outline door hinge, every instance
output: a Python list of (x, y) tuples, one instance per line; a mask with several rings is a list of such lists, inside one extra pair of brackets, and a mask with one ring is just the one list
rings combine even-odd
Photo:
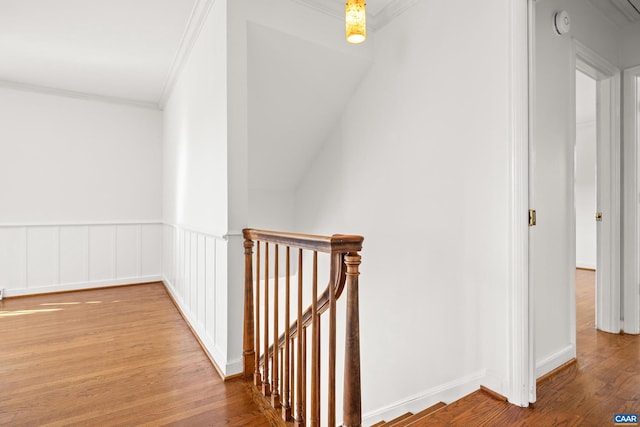
[(528, 214), (529, 212), (529, 217), (528, 224), (530, 227), (536, 225), (536, 211), (532, 209), (529, 209)]
[(595, 217), (596, 221), (602, 221), (602, 213), (600, 212), (596, 212)]

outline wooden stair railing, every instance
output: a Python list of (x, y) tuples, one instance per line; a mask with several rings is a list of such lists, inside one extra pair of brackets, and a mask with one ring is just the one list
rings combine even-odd
[[(243, 233), (245, 241), (244, 340), (243, 364), (245, 377), (253, 377), (254, 386), (269, 400), (273, 408), (280, 409), (284, 421), (293, 422), (296, 427), (319, 427), (322, 413), (320, 347), (321, 341), (320, 316), (327, 311), (329, 316), (326, 412), (328, 426), (336, 426), (336, 301), (347, 289), (343, 402), (343, 427), (361, 426), (361, 405), (358, 280), (363, 237), (351, 235), (320, 236), (250, 229), (244, 229)], [(303, 311), (303, 259), (306, 252), (312, 253), (311, 305)], [(329, 282), (326, 289), (318, 297), (318, 252), (330, 255)], [(284, 327), (279, 327), (280, 306), (279, 271), (281, 246), (285, 249)], [(295, 318), (291, 320), (291, 264), (291, 249), (297, 249), (297, 300), (293, 314)], [(307, 352), (307, 330), (311, 326), (310, 356)], [(270, 278), (270, 248), (273, 249), (273, 277)], [(307, 363), (310, 358), (310, 383), (307, 379)], [(261, 288), (261, 267), (264, 267), (263, 284)], [(308, 387), (310, 391), (310, 402), (306, 402)], [(270, 301), (270, 285), (272, 285), (273, 296)], [(268, 332), (270, 324), (274, 331)]]

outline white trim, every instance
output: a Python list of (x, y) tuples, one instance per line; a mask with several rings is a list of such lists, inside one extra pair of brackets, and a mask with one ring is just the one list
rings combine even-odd
[(576, 122), (576, 126), (578, 127), (582, 127), (591, 126), (596, 124), (596, 121), (594, 120), (587, 120), (589, 121), (580, 122)]
[(156, 102), (137, 100), (113, 96), (103, 95), (91, 93), (69, 90), (50, 87), (13, 81), (4, 80), (0, 80), (0, 88), (50, 95), (63, 97), (82, 100), (86, 100), (111, 104), (156, 110), (160, 110), (159, 106)]
[[(203, 231), (196, 229), (198, 228), (178, 224), (170, 223), (165, 223), (161, 224), (164, 225), (187, 232), (199, 234), (219, 240), (227, 240), (227, 238), (230, 234), (221, 235), (211, 232)], [(230, 235), (235, 235), (234, 233)], [(241, 233), (238, 235), (242, 235)]]
[(640, 162), (640, 151), (637, 146), (640, 142), (640, 134), (639, 111), (640, 99), (638, 81), (640, 77), (640, 65), (624, 71), (624, 154), (623, 158), (624, 182), (624, 199), (623, 218), (624, 223), (623, 260), (623, 313), (623, 329), (625, 333), (640, 334), (640, 209), (638, 209), (640, 182), (640, 171), (638, 166)]
[(19, 228), (28, 227), (32, 228), (39, 227), (56, 227), (79, 226), (107, 226), (111, 225), (115, 226), (122, 225), (163, 225), (163, 221), (124, 221), (112, 222), (108, 221), (100, 222), (94, 222), (82, 221), (68, 222), (43, 222), (21, 223), (0, 223), (0, 228)]
[(193, 311), (189, 309), (187, 305), (175, 289), (175, 287), (168, 278), (163, 275), (162, 280), (167, 290), (172, 296), (174, 300), (178, 305), (184, 319), (189, 325), (197, 336), (208, 355), (214, 360), (217, 366), (221, 369), (224, 376), (229, 376), (241, 373), (243, 369), (243, 362), (241, 358), (232, 360), (228, 360), (223, 349), (220, 349), (216, 344), (214, 339), (207, 332), (205, 327), (201, 325)]
[(154, 282), (158, 282), (162, 280), (162, 276), (158, 275), (151, 275), (147, 276), (126, 278), (72, 283), (57, 285), (18, 289), (5, 288), (5, 297), (25, 296), (30, 295), (83, 290), (97, 288), (122, 286), (146, 283)]
[(536, 363), (536, 377), (539, 378), (544, 375), (550, 372), (568, 362), (576, 357), (576, 345), (569, 345), (555, 353), (550, 355)]
[[(141, 271), (141, 261), (143, 256), (161, 257), (162, 251), (156, 247), (148, 247), (143, 249), (142, 227), (150, 225), (157, 229), (154, 233), (161, 233), (162, 223), (134, 223), (114, 223), (90, 224), (83, 223), (19, 225), (0, 225), (0, 231), (18, 230), (24, 229), (23, 239), (25, 248), (23, 269), (24, 283), (9, 283), (6, 287), (10, 289), (9, 296), (75, 290), (98, 287), (160, 280), (161, 268), (161, 259), (156, 259), (158, 271), (150, 271), (145, 274)], [(76, 268), (86, 269), (81, 278), (76, 274), (76, 282), (63, 282), (61, 252), (62, 238), (60, 231), (64, 229), (85, 229), (88, 237), (74, 248), (86, 255), (86, 264), (75, 262)], [(55, 268), (43, 283), (30, 283), (30, 272), (38, 271), (40, 265), (34, 264), (38, 259), (31, 259), (29, 249), (32, 244), (37, 244), (32, 241), (32, 231), (44, 229), (53, 229), (53, 235), (44, 242), (48, 245), (47, 257)], [(92, 230), (106, 227), (111, 229), (108, 239), (113, 248), (109, 250), (109, 260), (104, 260), (104, 269), (109, 272), (100, 278), (91, 279), (91, 261), (92, 257), (91, 236)], [(119, 226), (127, 226), (134, 227), (136, 234), (137, 245), (130, 261), (135, 262), (137, 271), (128, 272), (125, 277), (118, 277), (118, 234)], [(19, 254), (13, 253), (9, 256), (21, 259)], [(149, 250), (148, 254), (142, 254), (143, 250)], [(2, 278), (2, 271), (0, 271), (0, 280), (7, 280)]]
[(197, 0), (192, 10), (186, 27), (181, 38), (179, 45), (164, 83), (158, 103), (159, 108), (163, 110), (170, 97), (181, 72), (188, 60), (191, 52), (198, 39), (206, 20), (215, 0)]
[(506, 394), (511, 403), (525, 407), (535, 399), (535, 381), (533, 385), (533, 400), (531, 398), (532, 347), (530, 343), (530, 326), (529, 269), (529, 235), (527, 215), (529, 207), (529, 178), (528, 173), (529, 151), (529, 81), (530, 65), (529, 38), (530, 0), (521, 0), (510, 3), (511, 34), (510, 57), (510, 139), (509, 202), (509, 260), (508, 264), (509, 302), (508, 336), (509, 356), (509, 383)]
[[(604, 126), (598, 132), (608, 131), (606, 135), (598, 135), (597, 148), (598, 163), (608, 159), (607, 168), (601, 168), (610, 173), (606, 176), (602, 176), (599, 171), (598, 181), (604, 180), (607, 190), (597, 192), (598, 211), (603, 212), (604, 220), (598, 224), (598, 252), (596, 272), (597, 276), (596, 317), (596, 328), (608, 332), (619, 333), (621, 329), (621, 293), (620, 270), (621, 227), (620, 196), (621, 191), (620, 122), (620, 70), (577, 40), (573, 39), (572, 49), (575, 68), (597, 81), (598, 114), (604, 115), (598, 119), (600, 123), (608, 124), (608, 128)], [(575, 73), (572, 73), (572, 112), (575, 120)], [(575, 315), (572, 316), (572, 343), (575, 343)], [(572, 217), (571, 237), (575, 242), (575, 216)], [(575, 314), (575, 286), (571, 286), (573, 303), (571, 308)], [(572, 126), (572, 141), (575, 145), (575, 130)], [(571, 279), (573, 285), (574, 277), (572, 272)], [(571, 259), (575, 260), (575, 253)], [(607, 277), (602, 276), (608, 273)]]
[(344, 19), (344, 2), (337, 2), (333, 3), (320, 0), (290, 0), (301, 5), (309, 8), (326, 15), (338, 19)]
[(419, 0), (395, 0), (390, 3), (375, 15), (373, 16), (374, 20), (374, 29), (377, 30), (381, 29), (403, 13), (408, 9), (418, 3)]
[(479, 389), (487, 377), (485, 371), (480, 371), (449, 382), (429, 389), (391, 404), (382, 408), (363, 414), (362, 419), (362, 425), (371, 425), (382, 420), (388, 421), (408, 412), (417, 412), (439, 402), (450, 403), (470, 393)]

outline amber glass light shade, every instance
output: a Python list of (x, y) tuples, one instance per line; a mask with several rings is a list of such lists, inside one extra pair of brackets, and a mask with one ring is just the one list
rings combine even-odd
[(345, 21), (346, 25), (346, 38), (348, 42), (356, 44), (365, 41), (366, 37), (366, 13), (365, 9), (366, 7), (365, 0), (347, 0), (346, 7)]

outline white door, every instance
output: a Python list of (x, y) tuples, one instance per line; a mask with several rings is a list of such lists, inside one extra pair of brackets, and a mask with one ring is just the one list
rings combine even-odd
[(620, 71), (590, 50), (579, 43), (575, 43), (576, 68), (597, 81), (597, 108), (596, 203), (597, 210), (594, 216), (597, 226), (596, 306), (596, 327), (606, 332), (619, 333), (621, 329), (620, 235), (620, 115), (619, 111), (620, 89)]
[(638, 146), (640, 142), (640, 66), (624, 70), (624, 120), (625, 132), (623, 156), (624, 166), (624, 225), (623, 240), (624, 266), (623, 291), (624, 333), (640, 334), (640, 211), (639, 207), (640, 197), (640, 163)]

